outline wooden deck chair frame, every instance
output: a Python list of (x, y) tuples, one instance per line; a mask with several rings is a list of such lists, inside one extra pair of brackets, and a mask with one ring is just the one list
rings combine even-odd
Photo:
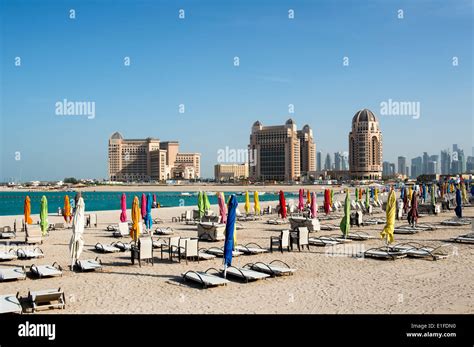
[[(41, 303), (46, 303), (44, 304), (38, 304), (36, 296), (34, 300), (32, 296), (35, 292), (29, 291), (28, 296), (28, 300), (32, 306), (32, 312), (36, 312), (38, 308), (58, 308), (65, 309), (66, 301), (64, 292), (59, 288), (56, 292), (47, 293), (40, 295), (41, 300), (38, 301)], [(59, 303), (53, 304), (51, 303), (54, 298)]]

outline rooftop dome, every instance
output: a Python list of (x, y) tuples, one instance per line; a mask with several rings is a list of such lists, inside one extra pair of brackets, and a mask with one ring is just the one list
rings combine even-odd
[(288, 125), (294, 125), (295, 124), (294, 120), (290, 118), (290, 119), (287, 120), (285, 124)]
[(254, 122), (253, 127), (257, 127), (262, 125), (261, 122), (257, 120), (258, 121)]
[(114, 139), (123, 139), (123, 136), (118, 132), (116, 132), (109, 138)]
[(354, 116), (352, 120), (352, 123), (365, 122), (369, 122), (369, 121), (373, 122), (377, 122), (377, 120), (373, 112), (367, 109), (362, 109), (364, 110), (359, 110)]
[(306, 131), (310, 130), (311, 129), (309, 125), (307, 123), (305, 126), (304, 124), (303, 130)]

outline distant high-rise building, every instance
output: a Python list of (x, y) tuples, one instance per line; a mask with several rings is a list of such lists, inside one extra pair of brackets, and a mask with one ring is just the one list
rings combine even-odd
[(332, 166), (331, 157), (329, 153), (326, 156), (324, 168), (324, 170), (332, 170)]
[(349, 166), (347, 152), (344, 152), (341, 159), (342, 160), (342, 164), (341, 168), (343, 171), (347, 171), (349, 170)]
[(422, 166), (423, 164), (422, 173), (422, 174), (426, 174), (428, 172), (428, 168), (429, 156), (427, 152), (424, 152), (423, 155), (422, 159), (423, 161)]
[(334, 169), (338, 171), (341, 170), (342, 170), (342, 160), (343, 154), (341, 152), (337, 152), (335, 153), (334, 154)]
[(458, 145), (457, 144), (453, 144), (452, 146), (452, 150), (453, 152), (457, 152), (459, 149)]
[(397, 172), (402, 175), (405, 175), (406, 173), (406, 159), (408, 159), (404, 156), (399, 156), (398, 159), (398, 170)]
[(395, 174), (396, 172), (395, 165), (396, 164), (385, 161), (384, 160), (382, 167), (382, 177), (393, 177)]
[(423, 166), (423, 161), (422, 157), (416, 157), (411, 160), (411, 178), (415, 178), (415, 179), (420, 175), (422, 174)]
[(440, 166), (439, 155), (431, 155), (429, 159), (429, 161), (434, 162), (434, 170), (433, 174), (440, 174)]
[(408, 166), (406, 166), (406, 174), (405, 172), (406, 177), (410, 177), (410, 167)]
[(318, 171), (322, 171), (322, 152), (320, 151), (317, 152), (317, 157), (316, 170)]
[(437, 172), (437, 167), (438, 165), (436, 161), (429, 160), (428, 163), (428, 168), (426, 174), (436, 174)]
[(396, 174), (396, 167), (395, 163), (390, 163), (390, 175), (393, 176)]
[(466, 169), (466, 159), (464, 153), (464, 152), (457, 144), (453, 145), (453, 153), (451, 159), (451, 173), (454, 174), (458, 174), (465, 173)]
[(440, 169), (440, 173), (444, 175), (452, 173), (451, 172), (451, 156), (449, 152), (449, 150), (443, 150), (441, 151), (440, 162), (441, 166)]
[(467, 157), (466, 166), (466, 173), (474, 173), (474, 156), (469, 156)]
[(255, 158), (255, 163), (249, 167), (249, 174), (251, 179), (264, 181), (269, 180), (285, 181), (298, 180), (301, 176), (309, 171), (316, 171), (316, 146), (314, 142), (312, 130), (307, 124), (299, 132), (295, 123), (292, 119), (288, 119), (284, 125), (270, 126), (263, 126), (258, 120), (253, 124), (250, 138), (249, 151)]
[(357, 112), (352, 119), (352, 128), (349, 134), (349, 166), (351, 177), (355, 179), (380, 179), (382, 175), (382, 134), (380, 130), (379, 123), (374, 114), (369, 109), (364, 109)]

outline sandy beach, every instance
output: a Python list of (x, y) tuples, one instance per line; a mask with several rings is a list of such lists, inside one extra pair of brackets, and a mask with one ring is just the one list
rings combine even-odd
[[(472, 245), (454, 244), (450, 258), (436, 261), (407, 258), (391, 261), (358, 258), (345, 255), (335, 255), (341, 248), (313, 247), (309, 250), (235, 257), (232, 264), (242, 266), (250, 262), (280, 259), (298, 270), (293, 276), (274, 278), (248, 283), (233, 281), (225, 287), (205, 289), (183, 282), (180, 275), (187, 270), (205, 270), (211, 267), (222, 268), (222, 259), (194, 262), (161, 260), (159, 252), (155, 250), (155, 265), (131, 265), (129, 253), (99, 254), (93, 250), (97, 242), (108, 244), (118, 240), (106, 229), (107, 225), (118, 222), (120, 211), (100, 211), (98, 215), (98, 228), (85, 229), (85, 248), (80, 259), (100, 258), (104, 265), (104, 272), (78, 273), (70, 271), (69, 241), (71, 237), (71, 229), (51, 231), (40, 247), (46, 256), (38, 260), (19, 260), (1, 263), (0, 267), (25, 266), (58, 262), (65, 271), (61, 278), (29, 279), (0, 283), (0, 294), (18, 293), (25, 297), (29, 291), (61, 287), (66, 292), (67, 305), (65, 311), (58, 310), (42, 311), (46, 313), (170, 313), (183, 314), (222, 313), (303, 313), (474, 313), (474, 273), (471, 268), (474, 261), (474, 249)], [(414, 241), (425, 243), (439, 242), (470, 231), (472, 226), (442, 227), (439, 222), (454, 216), (454, 211), (435, 216), (423, 216), (419, 222), (437, 224), (438, 230), (420, 232), (414, 235), (395, 235), (395, 242)], [(260, 221), (242, 222), (244, 229), (238, 231), (238, 243), (255, 242), (268, 249), (270, 236), (275, 235), (290, 225), (273, 226), (265, 223), (272, 216), (263, 216)], [(171, 218), (178, 216), (189, 207), (153, 209), (153, 217), (162, 218), (166, 223), (158, 225), (173, 227), (176, 236), (197, 237), (196, 226), (170, 222)], [(382, 245), (382, 241), (378, 238), (364, 242), (351, 242), (351, 250), (363, 250)], [(364, 231), (378, 237), (382, 225), (351, 228)], [(199, 248), (222, 246), (223, 242), (200, 242)], [(13, 225), (13, 217), (1, 217), (1, 225)], [(328, 235), (341, 233), (337, 230), (316, 232), (310, 235)], [(62, 217), (50, 214), (49, 223), (62, 222)], [(465, 217), (474, 217), (474, 208), (465, 208)], [(13, 246), (2, 240), (2, 249), (8, 250)], [(24, 241), (24, 232), (19, 232), (15, 241)], [(340, 224), (338, 219), (321, 223)], [(374, 215), (382, 217), (384, 213), (380, 210)], [(39, 220), (39, 215), (33, 215), (33, 221)], [(397, 225), (406, 224), (406, 221), (397, 221)], [(121, 241), (131, 241), (128, 237)], [(217, 206), (211, 208), (217, 212)]]

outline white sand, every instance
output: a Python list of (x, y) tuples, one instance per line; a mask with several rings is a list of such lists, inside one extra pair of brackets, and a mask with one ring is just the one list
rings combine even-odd
[[(7, 262), (0, 263), (0, 267), (60, 263), (65, 269), (63, 277), (0, 283), (0, 295), (19, 292), (25, 297), (29, 290), (36, 290), (61, 287), (65, 290), (67, 302), (66, 311), (53, 310), (49, 313), (474, 313), (474, 273), (472, 269), (474, 258), (474, 245), (454, 244), (457, 253), (445, 260), (433, 261), (414, 259), (401, 259), (394, 261), (382, 261), (341, 256), (328, 256), (325, 248), (314, 247), (310, 250), (237, 257), (232, 264), (240, 266), (250, 262), (280, 259), (298, 269), (294, 276), (270, 279), (246, 284), (233, 281), (225, 287), (213, 288), (205, 290), (183, 283), (179, 275), (187, 270), (204, 270), (210, 267), (222, 268), (222, 259), (218, 258), (210, 261), (171, 263), (167, 260), (160, 260), (160, 254), (155, 252), (155, 265), (131, 265), (129, 253), (97, 254), (92, 249), (97, 242), (106, 243), (117, 241), (105, 228), (108, 224), (118, 222), (120, 211), (98, 211), (98, 229), (87, 229), (84, 236), (86, 244), (81, 259), (94, 258), (98, 255), (105, 265), (104, 272), (88, 273), (73, 273), (67, 269), (70, 262), (68, 246), (72, 230), (54, 230), (41, 246), (45, 254), (45, 259)], [(244, 222), (245, 230), (241, 230), (238, 235), (239, 243), (256, 242), (267, 249), (270, 236), (278, 234), (286, 226), (273, 226), (263, 223), (269, 216), (264, 216), (261, 222)], [(421, 232), (416, 235), (395, 235), (396, 242), (415, 240), (422, 242), (447, 239), (471, 231), (471, 226)], [(177, 235), (197, 237), (196, 227), (170, 222), (172, 217), (179, 216), (185, 207), (155, 209), (152, 216), (166, 219), (165, 226), (171, 226)], [(438, 223), (453, 216), (454, 211), (434, 217), (422, 217), (420, 223)], [(366, 242), (352, 242), (360, 249), (382, 245), (382, 241), (377, 239)], [(381, 231), (382, 225), (359, 228), (375, 236)], [(13, 217), (1, 217), (0, 225), (12, 225)], [(222, 246), (223, 242), (213, 243), (201, 242), (200, 247)], [(63, 221), (60, 216), (49, 216), (50, 223)], [(465, 216), (474, 216), (474, 208), (465, 208)], [(338, 233), (334, 231), (311, 234), (316, 236)], [(17, 240), (24, 240), (24, 233), (18, 233)], [(339, 219), (328, 223), (339, 224)], [(38, 220), (38, 216), (34, 214), (33, 219)], [(407, 223), (401, 220), (397, 225)]]

